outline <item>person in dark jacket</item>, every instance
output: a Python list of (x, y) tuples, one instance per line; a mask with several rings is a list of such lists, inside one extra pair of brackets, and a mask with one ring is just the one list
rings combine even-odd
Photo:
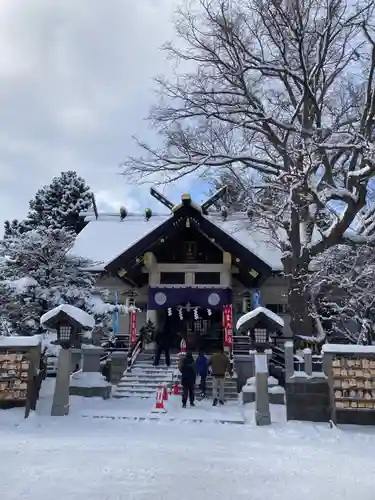
[(183, 389), (182, 400), (182, 404), (183, 408), (186, 408), (186, 403), (189, 396), (190, 406), (194, 406), (194, 393), (196, 377), (195, 364), (192, 354), (188, 352), (185, 357), (182, 363), (181, 372), (181, 382)]
[(204, 353), (205, 352), (201, 350), (198, 357), (196, 361), (196, 365), (197, 375), (200, 376), (200, 386), (201, 396), (203, 399), (206, 395), (206, 381), (208, 373), (208, 366), (209, 368), (208, 360)]
[(157, 350), (156, 351), (154, 365), (157, 366), (159, 365), (161, 355), (164, 351), (166, 365), (169, 367), (170, 365), (170, 332), (166, 327), (163, 331), (159, 330), (156, 335)]

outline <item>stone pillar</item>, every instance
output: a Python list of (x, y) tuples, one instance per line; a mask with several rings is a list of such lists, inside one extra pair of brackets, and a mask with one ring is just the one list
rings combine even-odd
[(69, 401), (70, 379), (71, 357), (71, 350), (61, 348), (59, 354), (55, 388), (52, 407), (51, 410), (51, 416), (65, 416), (69, 414)]
[(83, 347), (82, 351), (83, 353), (83, 359), (82, 372), (93, 372), (100, 373), (100, 357), (105, 353), (104, 349), (95, 346), (90, 347)]
[(255, 377), (255, 356), (257, 353), (257, 351), (255, 350), (250, 350), (249, 353), (251, 361), (251, 373), (250, 377)]
[(304, 358), (304, 369), (305, 373), (309, 376), (312, 376), (312, 353), (311, 349), (307, 348), (303, 350)]
[(256, 399), (256, 407), (255, 418), (257, 426), (265, 426), (271, 424), (271, 420), (269, 403), (268, 384), (268, 369), (267, 354), (256, 354), (255, 357)]
[(286, 341), (284, 345), (285, 359), (285, 380), (286, 382), (293, 376), (294, 372), (294, 349), (293, 342), (291, 341)]
[(125, 370), (127, 366), (127, 353), (123, 352), (113, 352), (111, 355), (111, 383), (118, 383), (122, 377)]

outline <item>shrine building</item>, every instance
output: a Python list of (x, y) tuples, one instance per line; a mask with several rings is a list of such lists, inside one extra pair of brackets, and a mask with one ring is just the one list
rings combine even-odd
[[(78, 235), (72, 252), (78, 256), (92, 260), (96, 264), (90, 269), (98, 274), (97, 286), (109, 290), (112, 296), (109, 300), (124, 304), (134, 303), (138, 309), (135, 324), (138, 333), (147, 320), (151, 320), (157, 329), (169, 328), (175, 335), (174, 347), (178, 350), (181, 336), (185, 337), (189, 348), (193, 350), (203, 348), (210, 353), (224, 344), (223, 309), (230, 306), (233, 316), (233, 329), (239, 316), (259, 305), (266, 307), (284, 319), (284, 336), (288, 337), (290, 333), (287, 309), (287, 289), (282, 274), (281, 252), (267, 232), (251, 229), (251, 221), (246, 213), (228, 213), (225, 208), (219, 211), (213, 209), (223, 195), (225, 188), (220, 190), (201, 205), (196, 204), (189, 195), (182, 195), (180, 202), (175, 205), (152, 187), (151, 195), (163, 205), (163, 213), (153, 213), (149, 208), (142, 214), (129, 213), (122, 207), (118, 213), (100, 214), (96, 211), (83, 214), (86, 225)], [(130, 334), (129, 315), (120, 315), (116, 327), (119, 334)]]

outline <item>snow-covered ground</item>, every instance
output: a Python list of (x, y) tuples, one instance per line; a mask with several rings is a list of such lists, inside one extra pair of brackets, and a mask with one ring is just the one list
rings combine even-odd
[[(95, 413), (108, 411), (121, 416), (120, 405), (124, 414), (136, 411), (128, 400), (111, 401), (111, 408), (95, 400), (82, 402), (81, 398), (72, 398), (72, 411), (68, 417), (52, 418), (48, 416), (53, 381), (45, 386), (38, 413), (23, 421), (19, 409), (0, 413), (0, 480), (2, 500), (36, 499), (41, 500), (102, 500), (133, 499), (173, 500), (204, 499), (299, 500), (352, 499), (373, 500), (373, 451), (375, 443), (375, 430), (370, 428), (329, 429), (328, 425), (286, 423), (283, 408), (274, 406), (274, 423), (268, 428), (256, 428), (252, 422), (253, 406), (246, 405), (247, 425), (200, 423), (140, 420), (92, 418)], [(186, 409), (184, 416), (203, 411), (197, 402), (197, 408)], [(90, 413), (90, 407), (93, 413), (82, 418), (82, 411)]]

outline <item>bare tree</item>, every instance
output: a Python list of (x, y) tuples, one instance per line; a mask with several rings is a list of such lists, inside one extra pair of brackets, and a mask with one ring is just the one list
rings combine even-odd
[[(124, 174), (143, 179), (155, 174), (167, 181), (191, 174), (207, 175), (217, 169), (232, 168), (252, 169), (268, 177), (267, 189), (278, 194), (276, 203), (269, 204), (263, 215), (276, 235), (283, 252), (284, 271), (289, 281), (289, 301), (293, 333), (311, 335), (316, 329), (310, 295), (307, 290), (308, 270), (312, 261), (327, 249), (344, 242), (348, 228), (360, 220), (364, 226), (358, 229), (365, 236), (370, 235), (375, 225), (374, 211), (366, 207), (369, 182), (375, 174), (374, 139), (375, 92), (374, 83), (375, 55), (375, 35), (371, 24), (374, 12), (374, 2), (369, 0), (355, 3), (337, 0), (198, 0), (179, 12), (176, 24), (179, 46), (172, 44), (166, 46), (167, 54), (178, 63), (174, 80), (157, 79), (162, 97), (150, 117), (165, 143), (157, 150), (138, 140), (145, 153), (142, 158), (129, 158), (124, 164)], [(329, 216), (329, 228), (323, 229), (317, 222)]]
[(338, 245), (327, 250), (315, 261), (315, 272), (310, 275), (310, 289), (314, 310), (319, 313), (316, 319), (320, 323), (325, 322), (331, 326), (327, 328), (333, 336), (339, 335), (353, 343), (370, 343), (374, 340), (375, 326), (375, 245), (362, 244), (358, 245), (354, 243), (349, 245)]

